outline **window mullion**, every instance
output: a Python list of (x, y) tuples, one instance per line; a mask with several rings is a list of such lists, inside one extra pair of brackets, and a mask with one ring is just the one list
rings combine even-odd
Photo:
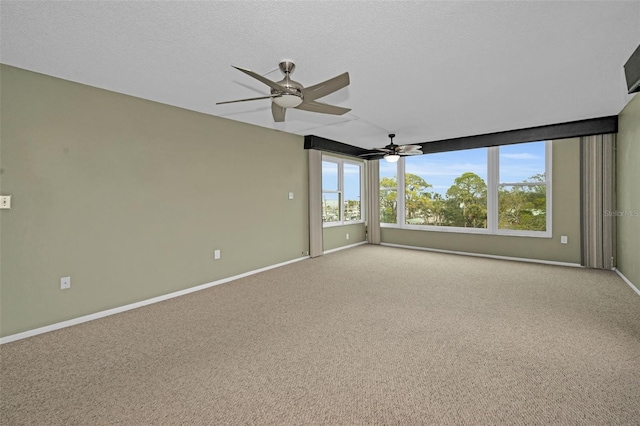
[(499, 147), (488, 147), (487, 152), (487, 228), (490, 233), (495, 233), (498, 228), (498, 202), (499, 176)]
[(344, 214), (343, 181), (344, 183), (344, 163), (342, 160), (338, 160), (338, 200), (339, 204), (340, 224), (344, 224), (345, 219)]
[(360, 220), (366, 223), (367, 219), (366, 213), (367, 209), (365, 207), (367, 190), (365, 187), (365, 173), (368, 173), (363, 164), (359, 163), (359, 190)]
[(552, 141), (549, 140), (545, 142), (545, 181), (546, 191), (545, 189), (546, 197), (546, 231), (551, 237), (552, 233), (552, 165)]
[(401, 157), (397, 163), (397, 189), (396, 193), (397, 199), (397, 225), (400, 227), (404, 227), (406, 222), (405, 219), (406, 214), (405, 209), (405, 157)]

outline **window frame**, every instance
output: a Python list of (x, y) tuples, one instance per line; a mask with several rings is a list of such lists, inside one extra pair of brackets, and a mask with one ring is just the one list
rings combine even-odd
[[(492, 212), (491, 218), (488, 215), (488, 222), (492, 225), (495, 235), (502, 235), (532, 237), (552, 238), (552, 141), (548, 140), (543, 142), (545, 143), (545, 181), (532, 183), (518, 182), (501, 182), (499, 177), (500, 165), (500, 150), (501, 146), (494, 147), (495, 176), (493, 176), (491, 195), (491, 200), (493, 208), (489, 208), (489, 191), (488, 194), (488, 211)], [(545, 214), (546, 224), (545, 231), (534, 231), (525, 230), (499, 229), (499, 207), (498, 203), (499, 189), (503, 186), (545, 186), (546, 207)], [(544, 141), (532, 141), (531, 143)]]
[[(339, 198), (340, 216), (340, 220), (332, 222), (323, 222), (323, 228), (356, 224), (365, 223), (365, 195), (364, 180), (365, 161), (352, 160), (324, 154), (322, 154), (321, 164), (325, 162), (338, 164), (338, 186), (337, 190), (325, 190), (321, 183), (321, 192), (322, 196), (326, 193), (337, 193)], [(356, 166), (359, 168), (359, 190), (360, 212), (360, 220), (345, 220), (345, 213), (344, 178), (344, 169), (345, 164)]]
[[(390, 228), (425, 231), (510, 236), (542, 238), (552, 238), (552, 140), (543, 140), (539, 141), (523, 142), (524, 143), (545, 142), (545, 182), (534, 183), (516, 182), (500, 182), (499, 176), (500, 168), (500, 146), (487, 147), (487, 228), (481, 228), (425, 225), (414, 225), (406, 223), (405, 198), (405, 157), (401, 157), (397, 164), (397, 212), (396, 223), (387, 223), (381, 222), (380, 226), (384, 228)], [(501, 186), (546, 186), (546, 231), (536, 231), (505, 229), (499, 229), (498, 192)]]

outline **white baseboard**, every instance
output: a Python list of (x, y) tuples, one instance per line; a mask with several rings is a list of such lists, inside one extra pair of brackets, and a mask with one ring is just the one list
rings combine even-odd
[(531, 263), (537, 263), (554, 265), (559, 266), (565, 266), (582, 268), (583, 266), (577, 263), (561, 262), (545, 260), (524, 258), (503, 256), (468, 252), (446, 250), (413, 246), (402, 245), (386, 243), (381, 243), (382, 246), (386, 246), (409, 249), (426, 251), (443, 253), (486, 258), (524, 262)]
[(619, 276), (630, 286), (633, 291), (635, 291), (639, 296), (640, 294), (640, 289), (637, 288), (625, 275), (616, 268), (613, 268), (613, 269), (617, 274)]
[(336, 248), (334, 249), (323, 251), (323, 254), (327, 254), (342, 250), (365, 244), (367, 244), (367, 241), (362, 241), (364, 242), (361, 242), (345, 246)]
[(0, 345), (56, 330), (68, 327), (101, 318), (163, 301), (188, 294), (242, 278), (310, 258), (306, 256), (288, 261), (269, 266), (223, 279), (167, 294), (138, 302), (80, 317), (38, 328), (0, 338)]

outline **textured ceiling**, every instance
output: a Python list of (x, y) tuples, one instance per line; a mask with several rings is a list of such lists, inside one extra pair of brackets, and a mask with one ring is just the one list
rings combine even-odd
[[(398, 133), (395, 143), (416, 143), (618, 114), (631, 97), (626, 92), (623, 65), (640, 42), (640, 2), (212, 2), (107, 2), (1, 1), (0, 6), (1, 47), (0, 61), (6, 64), (166, 104), (301, 135), (312, 134), (366, 148), (387, 145), (387, 132)], [(352, 108), (351, 114), (332, 116), (289, 109), (285, 123), (273, 123), (269, 100), (217, 106), (216, 102), (269, 94), (268, 87), (230, 67), (234, 65), (248, 68), (275, 80), (282, 79), (276, 65), (284, 58), (297, 63), (293, 78), (307, 87), (348, 70), (352, 85), (319, 101)]]

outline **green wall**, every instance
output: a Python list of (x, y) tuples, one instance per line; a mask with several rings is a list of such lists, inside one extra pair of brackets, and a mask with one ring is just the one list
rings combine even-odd
[[(1, 154), (1, 193), (13, 195), (11, 210), (0, 210), (0, 336), (5, 336), (196, 286), (300, 257), (309, 250), (308, 223), (308, 165), (302, 137), (155, 103), (2, 65), (0, 69)], [(60, 277), (71, 276), (71, 289), (60, 291)], [(221, 260), (213, 260), (214, 249), (221, 249)], [(288, 200), (288, 192), (294, 192), (294, 200)]]
[[(357, 224), (328, 227), (323, 229), (323, 250), (325, 251), (334, 249), (359, 243), (366, 240), (366, 235), (364, 222)], [(349, 235), (349, 239), (345, 238), (348, 233)]]
[[(580, 263), (580, 145), (579, 138), (554, 141), (552, 145), (552, 238), (540, 238), (490, 235), (400, 229), (394, 228), (382, 228), (381, 233), (382, 243), (394, 244), (454, 251), (571, 263)], [(560, 244), (560, 238), (563, 234), (568, 237), (568, 244)]]
[(617, 153), (616, 157), (617, 169), (616, 173), (617, 179), (617, 210), (619, 214), (617, 218), (617, 258), (616, 267), (622, 273), (637, 287), (640, 288), (640, 96), (636, 94), (619, 115), (619, 130), (617, 138)]

